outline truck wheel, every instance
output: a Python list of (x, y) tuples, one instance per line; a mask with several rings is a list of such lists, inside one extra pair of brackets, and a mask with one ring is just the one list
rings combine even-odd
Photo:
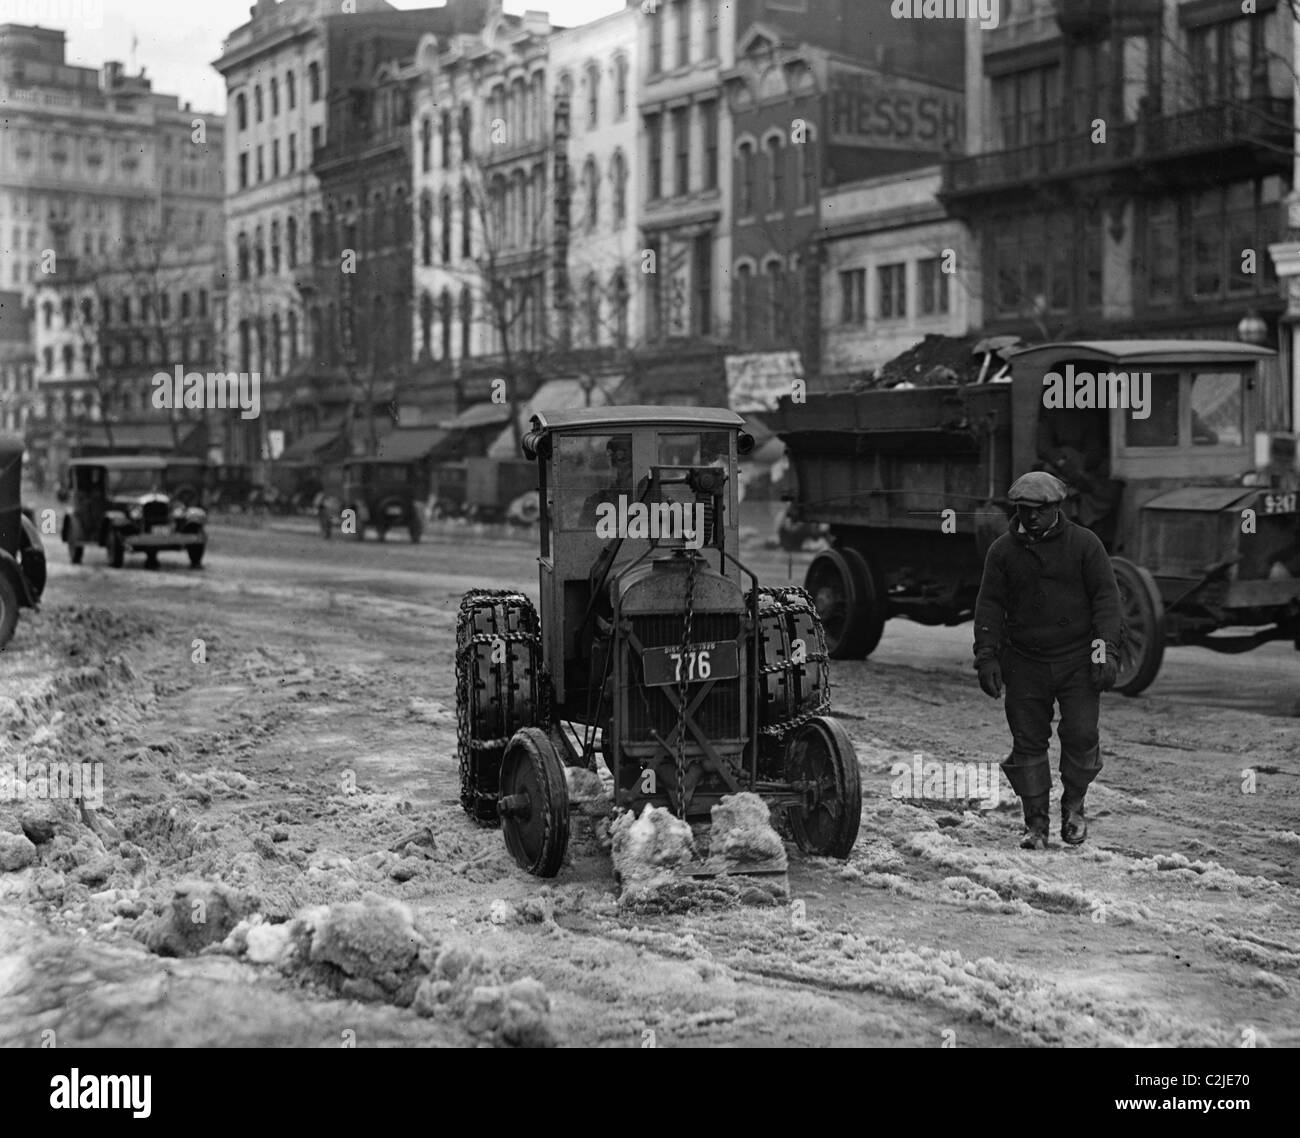
[(785, 770), (787, 781), (814, 784), (814, 804), (810, 807), (791, 807), (788, 815), (791, 833), (802, 852), (847, 859), (858, 837), (862, 808), (860, 769), (852, 744), (840, 723), (832, 717), (816, 716), (787, 734)]
[(192, 568), (199, 568), (202, 563), (206, 548), (206, 544), (194, 545), (187, 547), (187, 551), (190, 563)]
[(506, 747), (501, 768), (499, 809), (506, 846), (518, 865), (531, 875), (542, 877), (554, 877), (562, 866), (569, 838), (569, 803), (563, 765), (545, 731), (535, 726), (518, 731)]
[(835, 659), (861, 659), (872, 652), (880, 641), (885, 621), (883, 593), (873, 569), (862, 555), (852, 548), (826, 550), (815, 557), (806, 574), (805, 588), (811, 596), (825, 631), (829, 655)]
[(160, 566), (158, 553), (151, 551), (146, 554), (145, 568), (148, 570), (157, 571)]
[(1156, 583), (1148, 571), (1124, 558), (1111, 557), (1120, 596), (1122, 637), (1119, 668), (1115, 690), (1130, 696), (1139, 694), (1153, 682), (1162, 663), (1166, 632), (1164, 605)]
[(125, 553), (125, 548), (123, 540), (116, 530), (110, 529), (107, 538), (107, 556), (109, 565), (114, 568), (120, 568), (124, 565)]
[(423, 522), (418, 510), (413, 510), (408, 530), (411, 543), (416, 544), (420, 542), (423, 531)]
[(520, 728), (548, 725), (540, 709), (541, 649), (538, 618), (530, 600), (522, 594), (508, 591), (473, 590), (463, 596), (457, 621), (456, 686), (458, 749), (462, 807), (476, 822), (496, 824), (500, 772), (506, 746)]
[(18, 596), (13, 584), (0, 572), (0, 650), (4, 649), (11, 640), (15, 630), (18, 617)]
[(84, 546), (80, 544), (69, 542), (67, 546), (70, 563), (75, 565), (81, 563), (84, 555)]

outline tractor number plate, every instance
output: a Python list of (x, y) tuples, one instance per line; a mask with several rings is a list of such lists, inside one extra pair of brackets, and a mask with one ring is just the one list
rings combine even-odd
[(684, 654), (680, 646), (648, 648), (643, 651), (642, 658), (644, 681), (648, 686), (676, 685), (684, 681), (689, 683), (736, 678), (739, 674), (737, 645), (735, 641), (691, 644)]
[(1298, 508), (1300, 496), (1295, 492), (1275, 493), (1262, 494), (1259, 499), (1262, 509), (1262, 513), (1266, 515), (1296, 513)]

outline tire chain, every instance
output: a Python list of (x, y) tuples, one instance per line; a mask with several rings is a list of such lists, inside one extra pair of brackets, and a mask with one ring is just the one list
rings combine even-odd
[[(821, 697), (815, 706), (760, 728), (760, 733), (778, 737), (831, 710), (829, 662), (822, 625), (810, 594), (801, 586), (758, 587), (758, 596), (769, 598), (773, 603), (760, 610), (760, 619), (766, 614), (811, 616), (817, 643), (817, 651), (806, 653), (805, 660), (819, 663)], [(787, 660), (782, 663), (756, 665), (756, 671), (760, 675), (789, 672), (804, 665)], [(752, 601), (753, 593), (746, 596), (747, 604)]]
[[(480, 740), (473, 738), (469, 718), (469, 663), (475, 645), (511, 642), (532, 644), (540, 657), (541, 643), (536, 612), (529, 598), (516, 590), (470, 590), (462, 597), (457, 618), (457, 644), (455, 656), (455, 674), (457, 697), (457, 738), (462, 807), (477, 816), (476, 806), (479, 796), (477, 774), (470, 763), (473, 752), (503, 748), (509, 743), (509, 736)], [(508, 613), (510, 601), (518, 603), (522, 626), (533, 631), (505, 632), (494, 634), (472, 632), (474, 613), (481, 608), (504, 604)], [(543, 714), (548, 725), (551, 704), (549, 676), (539, 669), (539, 674), (535, 673), (539, 698), (536, 705)], [(463, 689), (467, 697), (462, 701), (458, 695)]]

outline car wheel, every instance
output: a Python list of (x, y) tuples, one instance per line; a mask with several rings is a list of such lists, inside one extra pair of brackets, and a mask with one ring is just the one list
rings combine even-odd
[(201, 566), (206, 548), (205, 544), (201, 545), (192, 545), (187, 548), (188, 557), (192, 568), (198, 568)]
[(67, 547), (70, 563), (76, 565), (82, 562), (84, 555), (84, 546), (78, 543), (69, 542)]
[(153, 571), (157, 571), (160, 566), (158, 554), (155, 552), (149, 552), (146, 555), (145, 569)]
[(4, 649), (11, 640), (16, 626), (18, 615), (18, 596), (12, 584), (4, 575), (0, 573), (0, 650)]
[(123, 567), (125, 556), (125, 548), (123, 540), (116, 530), (110, 530), (108, 535), (106, 544), (108, 561), (111, 567), (118, 568)]
[(385, 542), (387, 530), (383, 528), (377, 528), (377, 540), (380, 542)]

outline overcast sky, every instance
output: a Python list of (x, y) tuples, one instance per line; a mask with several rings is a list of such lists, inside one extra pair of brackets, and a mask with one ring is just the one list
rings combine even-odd
[[(143, 66), (157, 91), (178, 95), (199, 111), (225, 112), (225, 83), (211, 65), (226, 35), (248, 20), (252, 0), (0, 0), (0, 23), (11, 21), (61, 28), (68, 33), (68, 62), (98, 68), (105, 60), (116, 59), (131, 67), (133, 39), (139, 39), (134, 56), (135, 69)], [(624, 0), (506, 0), (506, 11), (521, 14), (527, 7), (547, 11), (555, 24), (568, 27), (599, 18), (624, 7)], [(430, 0), (390, 0), (399, 10), (442, 6)]]

